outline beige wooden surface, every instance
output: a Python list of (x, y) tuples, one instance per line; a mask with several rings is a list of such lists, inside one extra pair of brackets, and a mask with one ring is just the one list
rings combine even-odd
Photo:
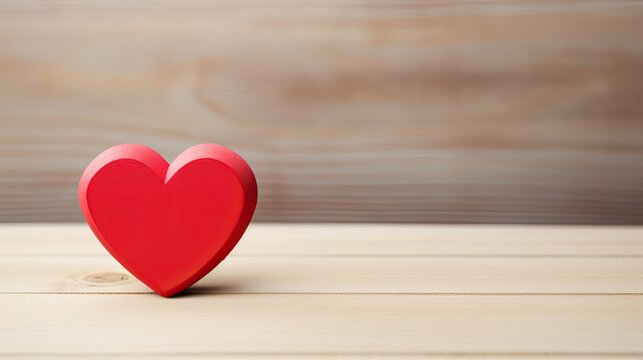
[(134, 279), (106, 254), (84, 225), (0, 225), (0, 356), (19, 358), (37, 356), (59, 357), (78, 356), (135, 358), (228, 356), (236, 358), (269, 358), (277, 356), (303, 358), (425, 357), (450, 358), (588, 358), (643, 357), (643, 227), (357, 225), (253, 224), (231, 256), (187, 293), (172, 299), (159, 298)]
[(189, 146), (202, 142), (218, 142), (234, 148), (247, 158), (258, 174), (260, 192), (257, 220), (284, 221), (611, 223), (643, 224), (643, 4), (639, 1), (558, 0), (412, 1), (343, 2), (321, 0), (299, 1), (51, 1), (1, 1), (0, 9), (0, 221), (81, 221), (75, 198), (77, 180), (88, 162), (105, 148), (124, 141), (150, 144), (170, 160)]

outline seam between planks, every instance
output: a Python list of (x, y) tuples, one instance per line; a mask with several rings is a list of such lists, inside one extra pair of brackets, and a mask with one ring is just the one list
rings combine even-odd
[[(643, 292), (581, 292), (577, 293), (555, 292), (547, 293), (549, 292), (491, 292), (487, 293), (475, 292), (187, 292), (178, 295), (172, 298), (178, 298), (211, 295), (228, 295), (271, 296), (305, 295), (318, 296), (391, 296), (498, 296), (602, 296), (643, 296)], [(141, 295), (157, 295), (152, 292), (75, 292), (27, 291), (9, 291), (11, 292), (0, 291), (0, 296), (3, 295), (130, 295), (134, 296)]]
[[(393, 255), (385, 254), (232, 254), (227, 257), (233, 257), (266, 258), (277, 257), (296, 258), (300, 257), (311, 258), (590, 258), (595, 258), (599, 259), (608, 258), (643, 258), (643, 254), (544, 254), (391, 254)], [(110, 257), (109, 254), (86, 253), (68, 254), (46, 253), (0, 253), (0, 257), (94, 257)]]
[(536, 351), (532, 352), (497, 352), (493, 351), (477, 352), (452, 352), (447, 351), (443, 352), (168, 352), (152, 352), (130, 353), (125, 352), (119, 353), (71, 353), (57, 352), (35, 353), (30, 352), (20, 353), (0, 353), (0, 357), (11, 356), (39, 356), (43, 357), (56, 356), (83, 357), (94, 357), (117, 356), (138, 357), (151, 356), (166, 357), (189, 356), (195, 357), (204, 356), (264, 356), (268, 357), (281, 356), (289, 356), (293, 357), (308, 356), (381, 356), (434, 356), (457, 357), (475, 357), (512, 356), (533, 357), (537, 356), (552, 357), (575, 357), (579, 356), (592, 357), (621, 357), (626, 358), (643, 356), (643, 352), (540, 352)]

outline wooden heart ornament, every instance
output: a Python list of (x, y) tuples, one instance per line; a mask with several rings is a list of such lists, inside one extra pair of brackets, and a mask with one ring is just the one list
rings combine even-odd
[(160, 154), (145, 146), (133, 144), (123, 144), (108, 149), (91, 162), (81, 177), (79, 185), (79, 198), (80, 206), (87, 222), (98, 239), (112, 256), (136, 277), (160, 295), (168, 297), (183, 291), (211, 271), (228, 255), (244, 233), (254, 213), (257, 199), (257, 186), (254, 174), (243, 158), (228, 148), (213, 144), (201, 144), (188, 149), (178, 156), (172, 164), (168, 164)]

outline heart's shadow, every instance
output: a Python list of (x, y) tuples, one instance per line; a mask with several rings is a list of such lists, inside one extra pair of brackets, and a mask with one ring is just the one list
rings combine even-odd
[(200, 284), (198, 283), (178, 294), (177, 294), (171, 298), (199, 297), (200, 296), (211, 296), (236, 294), (245, 293), (248, 288), (249, 287), (238, 281), (234, 282), (213, 284), (206, 282)]

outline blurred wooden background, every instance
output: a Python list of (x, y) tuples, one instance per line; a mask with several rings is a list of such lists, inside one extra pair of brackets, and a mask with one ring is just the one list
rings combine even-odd
[(333, 1), (52, 1), (45, 2), (0, 1), (0, 221), (81, 221), (76, 198), (76, 183), (84, 167), (102, 150), (117, 143), (132, 142), (150, 145), (170, 160), (187, 147), (202, 142), (222, 143), (240, 152), (256, 170), (260, 186), (259, 221), (343, 221), (521, 223), (643, 223), (643, 1)]

